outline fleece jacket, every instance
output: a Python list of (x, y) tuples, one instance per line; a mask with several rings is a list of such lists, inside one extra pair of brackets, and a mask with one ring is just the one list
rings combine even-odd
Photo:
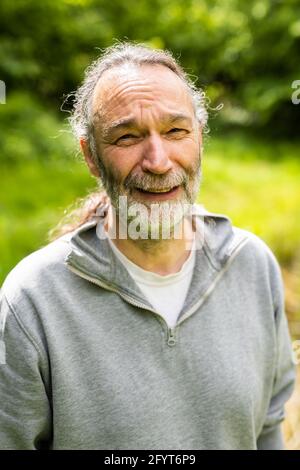
[(228, 217), (206, 211), (203, 207), (197, 206), (196, 224), (202, 240), (196, 252), (196, 260), (191, 284), (175, 326), (171, 329), (145, 297), (122, 263), (117, 259), (110, 247), (107, 239), (99, 237), (100, 218), (94, 218), (72, 232), (48, 244), (23, 259), (8, 275), (1, 289), (0, 320), (0, 449), (189, 449), (284, 449), (280, 425), (284, 417), (284, 406), (294, 390), (295, 376), (291, 340), (284, 308), (283, 285), (279, 265), (272, 252), (262, 240), (248, 231), (234, 227)]

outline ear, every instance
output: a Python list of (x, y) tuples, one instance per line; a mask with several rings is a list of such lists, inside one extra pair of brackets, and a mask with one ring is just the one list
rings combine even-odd
[(81, 138), (79, 142), (80, 142), (80, 146), (86, 162), (92, 175), (97, 177), (99, 178), (100, 177), (100, 173), (98, 168), (95, 163), (92, 157), (90, 152), (89, 145), (86, 139), (82, 138)]

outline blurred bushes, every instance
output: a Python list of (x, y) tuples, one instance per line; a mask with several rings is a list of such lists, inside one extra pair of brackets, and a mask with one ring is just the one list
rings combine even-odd
[(1, 130), (0, 149), (0, 172), (1, 176), (0, 193), (0, 286), (7, 274), (18, 261), (28, 254), (47, 242), (46, 237), (47, 231), (56, 224), (63, 215), (65, 209), (79, 196), (84, 196), (94, 183), (86, 167), (76, 153), (73, 139), (69, 133), (64, 130), (64, 126), (53, 111), (46, 109), (31, 96), (20, 93), (10, 95), (6, 105), (0, 107), (0, 126)]
[(241, 134), (213, 137), (206, 144), (203, 160), (203, 182), (200, 194), (199, 201), (205, 204), (212, 212), (222, 212), (230, 217), (234, 224), (252, 232), (263, 238), (275, 253), (281, 263), (287, 266), (291, 264), (297, 255), (300, 261), (300, 218), (298, 217), (300, 204), (300, 193), (299, 189), (300, 169), (297, 146), (282, 142), (275, 145), (267, 145), (262, 140)]
[(53, 111), (46, 108), (36, 98), (27, 93), (17, 92), (10, 94), (7, 98), (7, 104), (0, 106), (0, 126), (2, 137), (0, 141), (0, 160), (2, 164), (11, 166), (17, 164), (22, 164), (26, 165), (31, 162), (38, 160), (42, 162), (46, 162), (57, 158), (70, 159), (74, 150), (74, 143), (69, 129), (57, 120), (57, 116)]
[(20, 0), (2, 0), (0, 7), (0, 78), (6, 82), (8, 90), (30, 90), (57, 111), (64, 95), (75, 89), (82, 78), (84, 69), (99, 53), (99, 49), (111, 45), (115, 38), (141, 41), (157, 47), (166, 47), (173, 51), (188, 71), (199, 77), (199, 84), (206, 88), (213, 106), (221, 102), (225, 103), (224, 111), (220, 115), (222, 126), (235, 125), (260, 130), (276, 137), (281, 136), (298, 137), (300, 107), (291, 104), (292, 81), (300, 78), (300, 2), (296, 0), (252, 0), (245, 2), (238, 0), (150, 0), (115, 0), (111, 2), (103, 0)]

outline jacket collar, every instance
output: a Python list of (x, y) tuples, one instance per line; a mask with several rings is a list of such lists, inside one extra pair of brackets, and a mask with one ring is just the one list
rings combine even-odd
[[(107, 288), (131, 297), (151, 308), (150, 304), (146, 299), (124, 266), (116, 257), (110, 248), (108, 240), (103, 235), (103, 218), (95, 217), (68, 235), (70, 251), (65, 260), (66, 264), (79, 275), (81, 274), (87, 278), (94, 278)], [(193, 212), (197, 227), (195, 240), (197, 245), (195, 266), (191, 284), (183, 310), (190, 308), (209, 287), (213, 283), (215, 278), (226, 264), (236, 249), (244, 241), (246, 234), (235, 230), (229, 218), (225, 215), (209, 212), (202, 206), (195, 203)], [(99, 229), (101, 233), (101, 240), (99, 236)]]

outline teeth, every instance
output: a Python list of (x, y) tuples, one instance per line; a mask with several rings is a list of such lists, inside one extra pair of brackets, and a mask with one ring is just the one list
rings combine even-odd
[(151, 190), (150, 192), (159, 193), (169, 192), (172, 188), (168, 188), (170, 189), (155, 190)]
[(168, 189), (164, 189), (156, 190), (155, 189), (143, 190), (143, 191), (155, 193), (163, 193), (168, 192), (174, 188), (166, 188)]

